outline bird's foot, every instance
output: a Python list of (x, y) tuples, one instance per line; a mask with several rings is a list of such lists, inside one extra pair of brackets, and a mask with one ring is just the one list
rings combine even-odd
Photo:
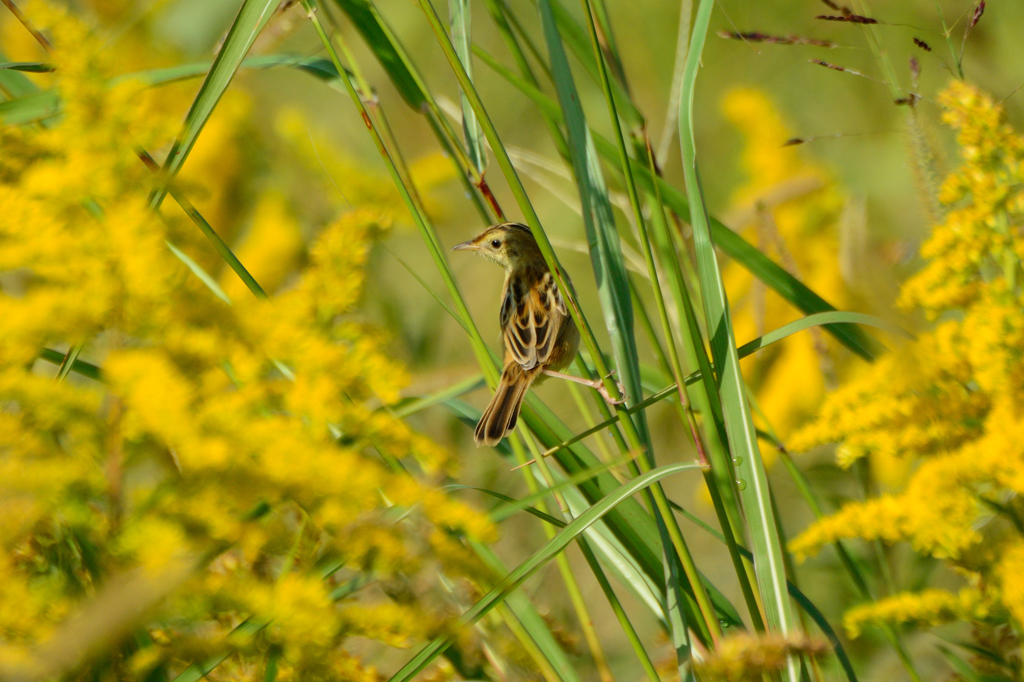
[[(611, 405), (620, 405), (625, 403), (627, 399), (624, 386), (620, 381), (615, 381), (618, 393), (623, 397), (619, 399), (613, 398), (604, 383), (602, 379), (594, 379), (590, 385), (601, 395), (605, 402)], [(611, 378), (615, 376), (615, 370), (612, 370), (604, 379)]]

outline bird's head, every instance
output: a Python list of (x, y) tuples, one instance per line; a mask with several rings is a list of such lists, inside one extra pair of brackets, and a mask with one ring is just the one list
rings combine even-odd
[(475, 238), (454, 247), (453, 251), (465, 250), (473, 251), (503, 267), (507, 271), (511, 271), (525, 263), (541, 258), (540, 250), (529, 228), (525, 225), (518, 223), (503, 223), (490, 228)]

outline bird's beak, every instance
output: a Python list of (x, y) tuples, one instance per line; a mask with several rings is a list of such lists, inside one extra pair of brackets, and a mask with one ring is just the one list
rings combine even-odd
[(452, 251), (469, 250), (475, 250), (476, 246), (473, 239), (469, 241), (465, 242), (457, 245), (452, 248)]

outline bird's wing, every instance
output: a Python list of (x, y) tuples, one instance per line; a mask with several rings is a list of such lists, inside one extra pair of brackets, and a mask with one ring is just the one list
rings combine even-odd
[(550, 357), (563, 320), (567, 317), (567, 309), (550, 272), (544, 272), (540, 277), (531, 279), (523, 275), (511, 275), (506, 285), (500, 320), (505, 346), (515, 361), (527, 370), (546, 363)]

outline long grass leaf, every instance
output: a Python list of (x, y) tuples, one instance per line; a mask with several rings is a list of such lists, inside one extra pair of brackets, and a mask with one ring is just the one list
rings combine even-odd
[(200, 229), (228, 265), (236, 274), (253, 294), (260, 298), (266, 298), (267, 294), (248, 271), (226, 243), (206, 220), (194, 207), (181, 191), (172, 185), (168, 185), (164, 190), (171, 194), (174, 199), (189, 217)]
[[(171, 148), (163, 165), (164, 182), (170, 182), (183, 165), (203, 128), (255, 40), (279, 4), (277, 0), (244, 0), (204, 81), (191, 106), (181, 130)], [(167, 187), (162, 187), (153, 193), (150, 204), (154, 208), (159, 207), (167, 191)]]
[[(658, 468), (630, 481), (592, 506), (567, 525), (540, 549), (510, 573), (460, 618), (456, 629), (473, 624), (506, 598), (508, 594), (565, 548), (587, 529), (603, 517), (618, 504), (656, 482), (674, 474), (694, 469), (696, 465), (670, 464)], [(454, 635), (441, 635), (418, 652), (410, 661), (391, 677), (392, 682), (400, 682), (411, 679), (420, 672), (452, 643)]]
[[(687, 58), (680, 101), (680, 133), (683, 163), (701, 285), (702, 297), (731, 451), (736, 462), (736, 473), (744, 483), (739, 487), (753, 550), (755, 570), (769, 628), (788, 635), (796, 625), (787, 589), (783, 553), (771, 504), (767, 478), (746, 396), (746, 389), (739, 365), (728, 306), (702, 193), (693, 129), (693, 105), (695, 84), (714, 0), (701, 0), (698, 6), (690, 50)], [(795, 682), (799, 675), (795, 658), (790, 656), (787, 665), (788, 679)]]
[[(75, 358), (70, 365), (70, 370), (76, 373), (96, 381), (102, 381), (102, 370), (97, 366), (92, 364)], [(67, 355), (51, 349), (45, 348), (39, 352), (39, 359), (46, 361), (59, 366), (63, 363)]]
[(335, 0), (337, 5), (347, 15), (366, 42), (406, 103), (413, 109), (420, 110), (427, 102), (426, 88), (423, 80), (400, 43), (380, 15), (376, 7), (368, 0)]
[(169, 242), (165, 242), (170, 251), (196, 275), (210, 291), (220, 299), (231, 306), (231, 300), (216, 281), (198, 264), (186, 254)]
[(432, 395), (405, 399), (391, 406), (390, 411), (397, 418), (404, 419), (427, 408), (444, 402), (485, 386), (486, 382), (480, 374), (440, 390)]
[(409, 273), (435, 300), (468, 334), (471, 334), (466, 323), (442, 298), (407, 262), (382, 243), (382, 245)]
[(763, 335), (741, 346), (736, 350), (740, 358), (745, 357), (765, 347), (803, 330), (818, 326), (826, 327), (843, 324), (856, 324), (873, 327), (886, 331), (896, 336), (908, 339), (913, 338), (911, 334), (899, 327), (880, 318), (868, 314), (848, 311), (834, 311), (813, 314), (796, 320)]
[[(532, 639), (540, 653), (548, 663), (558, 678), (567, 682), (578, 682), (580, 678), (568, 657), (559, 645), (544, 619), (524, 593), (518, 589), (510, 592), (505, 601), (527, 635)], [(473, 540), (470, 545), (479, 558), (497, 575), (507, 575), (507, 570), (498, 557), (489, 547)]]
[(0, 64), (0, 70), (8, 70), (33, 73), (48, 73), (54, 71), (55, 67), (50, 64), (39, 62), (4, 62)]
[[(572, 166), (580, 197), (590, 254), (600, 300), (618, 369), (628, 397), (627, 404), (634, 403), (642, 399), (638, 356), (634, 337), (632, 304), (624, 261), (605, 182), (569, 66), (548, 0), (539, 0), (538, 4), (559, 100), (567, 127)], [(637, 419), (637, 427), (643, 439), (647, 440), (644, 419)]]
[[(449, 0), (449, 9), (452, 43), (468, 75), (472, 78), (471, 31), (471, 5), (469, 0)], [(461, 98), (462, 121), (465, 140), (469, 158), (482, 175), (486, 169), (487, 158), (482, 131), (470, 104), (463, 92)]]
[[(15, 70), (8, 70), (0, 70), (0, 87), (5, 94), (13, 99), (35, 92), (38, 89), (34, 83), (21, 73)], [(6, 56), (0, 51), (0, 61), (6, 61)]]
[[(54, 91), (42, 91), (25, 93), (20, 96), (0, 103), (0, 122), (9, 125), (20, 125), (48, 119), (60, 113), (60, 99)], [(15, 75), (22, 75), (15, 72), (0, 72)]]
[[(596, 83), (600, 82), (599, 69), (594, 57), (587, 32), (559, 0), (554, 0), (550, 3), (557, 29), (560, 36), (587, 73)], [(644, 124), (644, 117), (634, 104), (622, 85), (618, 80), (613, 80), (611, 85), (616, 105), (627, 124), (632, 128), (641, 128)]]

